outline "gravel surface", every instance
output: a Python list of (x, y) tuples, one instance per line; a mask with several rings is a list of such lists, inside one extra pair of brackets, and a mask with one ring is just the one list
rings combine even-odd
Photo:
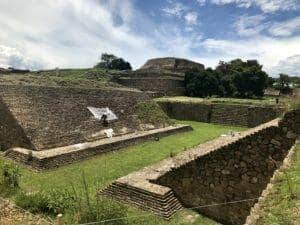
[(10, 201), (6, 200), (1, 200), (0, 198), (0, 224), (3, 225), (50, 225), (51, 223), (46, 221), (46, 220), (39, 217), (35, 216), (30, 213), (20, 209), (13, 205)]

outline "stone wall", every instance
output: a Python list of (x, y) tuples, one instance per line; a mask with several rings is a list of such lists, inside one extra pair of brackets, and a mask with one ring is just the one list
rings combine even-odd
[(183, 73), (192, 68), (196, 67), (202, 69), (204, 69), (204, 65), (199, 63), (184, 59), (179, 58), (167, 57), (165, 58), (156, 58), (148, 60), (141, 68), (143, 70), (166, 70), (170, 71)]
[(17, 121), (11, 113), (5, 104), (0, 97), (0, 147), (0, 151), (3, 151), (11, 147), (16, 147), (18, 146), (27, 148), (31, 148), (34, 146), (32, 146), (30, 141), (26, 136), (24, 131), (21, 126), (17, 123)]
[(149, 91), (154, 92), (162, 96), (177, 96), (184, 95), (185, 93), (184, 76), (186, 71), (192, 68), (197, 67), (204, 70), (204, 65), (189, 60), (170, 57), (166, 58), (157, 58), (148, 60), (141, 68), (135, 71), (123, 74), (118, 78), (116, 80), (119, 84), (130, 87), (133, 87), (145, 91)]
[(149, 91), (154, 92), (160, 95), (161, 96), (168, 96), (185, 95), (184, 80), (183, 78), (173, 77), (162, 77), (152, 76), (154, 77), (149, 76), (145, 77), (133, 76), (131, 77), (120, 77), (117, 82), (122, 85), (129, 87), (137, 88), (138, 89), (144, 91)]
[[(134, 111), (137, 103), (141, 101), (149, 100), (149, 96), (139, 91), (135, 91), (120, 89), (89, 89), (67, 88), (54, 87), (1, 85), (0, 88), (0, 98), (5, 103), (0, 106), (3, 115), (5, 109), (4, 104), (10, 111), (12, 116), (1, 117), (1, 123), (15, 130), (14, 127), (21, 127), (20, 132), (24, 132), (32, 144), (32, 149), (39, 150), (74, 144), (93, 140), (95, 134), (105, 128), (100, 121), (96, 120), (87, 108), (88, 106), (101, 108), (108, 107), (120, 118), (116, 121), (108, 126), (114, 128), (116, 133), (120, 133), (124, 131), (124, 126), (128, 132), (138, 130), (140, 124)], [(16, 143), (12, 144), (5, 144), (5, 148), (9, 147), (16, 146)], [(13, 120), (17, 121), (18, 125), (11, 126)]]
[(273, 106), (260, 106), (236, 104), (214, 103), (204, 103), (165, 101), (158, 101), (164, 111), (172, 118), (182, 120), (190, 120), (202, 122), (233, 125), (241, 126), (254, 127), (258, 125), (269, 121), (279, 116), (283, 111), (284, 109)]
[(179, 125), (175, 126), (172, 126), (131, 134), (124, 135), (102, 140), (98, 140), (93, 142), (83, 143), (57, 148), (40, 151), (31, 151), (30, 149), (20, 148), (12, 148), (5, 152), (5, 156), (15, 161), (39, 170), (50, 169), (56, 168), (64, 165), (73, 163), (79, 161), (104, 153), (111, 151), (120, 149), (140, 143), (149, 140), (153, 140), (158, 137), (163, 137), (182, 132), (186, 132), (192, 130), (191, 126), (185, 125)]
[[(279, 167), (286, 156), (289, 150), (295, 142), (296, 137), (294, 124), (296, 120), (300, 115), (300, 111), (294, 111), (290, 114), (287, 114), (279, 124), (279, 126), (269, 126), (264, 129), (241, 138), (234, 142), (218, 148), (201, 157), (197, 157), (179, 167), (172, 169), (154, 181), (157, 184), (171, 188), (175, 195), (185, 207), (193, 208), (197, 211), (224, 224), (240, 225), (244, 223), (250, 212), (251, 207), (256, 203), (258, 198), (267, 185), (275, 170)], [(203, 207), (203, 206), (211, 205), (211, 207)]]

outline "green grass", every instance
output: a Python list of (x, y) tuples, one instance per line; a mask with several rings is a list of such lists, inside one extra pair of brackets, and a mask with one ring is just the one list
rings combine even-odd
[(117, 84), (113, 84), (109, 81), (111, 76), (121, 73), (119, 71), (109, 70), (109, 71), (102, 69), (86, 68), (88, 69), (68, 69), (52, 70), (38, 71), (32, 72), (25, 74), (9, 74), (0, 76), (0, 84), (21, 85), (27, 85), (50, 86), (59, 86), (78, 87), (82, 87), (95, 88), (107, 86), (120, 86)]
[(300, 142), (296, 147), (296, 153), (294, 161), (293, 166), (278, 177), (275, 182), (273, 188), (271, 192), (267, 197), (262, 207), (259, 220), (258, 225), (296, 225), (300, 224)]
[[(215, 97), (207, 98), (189, 97), (183, 96), (178, 96), (176, 97), (165, 97), (156, 99), (156, 101), (160, 101), (165, 102), (165, 101), (172, 102), (181, 102), (202, 103), (214, 103), (235, 104), (256, 105), (276, 105), (276, 98), (274, 97), (266, 97), (259, 99), (251, 99), (231, 98), (219, 98)], [(288, 98), (284, 97), (280, 97), (279, 99), (280, 105), (285, 105), (288, 100)]]
[[(231, 130), (240, 131), (246, 128), (210, 124), (186, 121), (181, 121), (180, 123), (190, 124), (194, 130), (192, 131), (163, 138), (158, 142), (150, 141), (118, 151), (100, 155), (91, 159), (76, 163), (53, 170), (44, 172), (35, 172), (26, 168), (21, 167), (22, 178), (21, 183), (21, 189), (28, 191), (41, 191), (62, 190), (73, 186), (77, 190), (83, 190), (81, 173), (84, 171), (88, 186), (90, 195), (94, 197), (98, 189), (103, 188), (114, 180), (118, 178), (168, 157), (172, 154), (176, 154), (199, 144), (217, 137)], [(188, 211), (184, 211), (180, 213), (169, 223), (161, 219), (150, 214), (129, 208), (128, 217), (142, 216), (144, 221), (139, 223), (132, 222), (131, 224), (145, 224), (150, 225), (163, 224), (193, 224), (188, 217), (197, 217)], [(195, 220), (195, 224), (199, 221), (209, 221), (198, 216)], [(206, 222), (202, 224), (213, 224), (215, 223)], [(5, 160), (0, 158), (0, 162)], [(137, 220), (133, 218), (131, 221)]]

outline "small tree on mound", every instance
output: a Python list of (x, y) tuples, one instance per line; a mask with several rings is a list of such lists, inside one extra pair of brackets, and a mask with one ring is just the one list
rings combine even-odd
[(101, 61), (95, 65), (95, 68), (100, 68), (116, 70), (131, 70), (132, 68), (129, 62), (126, 61), (122, 58), (116, 57), (115, 55), (111, 54), (103, 53), (101, 56)]

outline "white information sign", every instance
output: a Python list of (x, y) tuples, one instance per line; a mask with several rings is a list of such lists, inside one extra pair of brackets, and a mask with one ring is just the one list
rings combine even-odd
[(93, 115), (96, 119), (101, 120), (104, 114), (105, 115), (107, 116), (107, 121), (111, 121), (119, 119), (118, 118), (108, 107), (104, 108), (87, 107), (88, 109)]

